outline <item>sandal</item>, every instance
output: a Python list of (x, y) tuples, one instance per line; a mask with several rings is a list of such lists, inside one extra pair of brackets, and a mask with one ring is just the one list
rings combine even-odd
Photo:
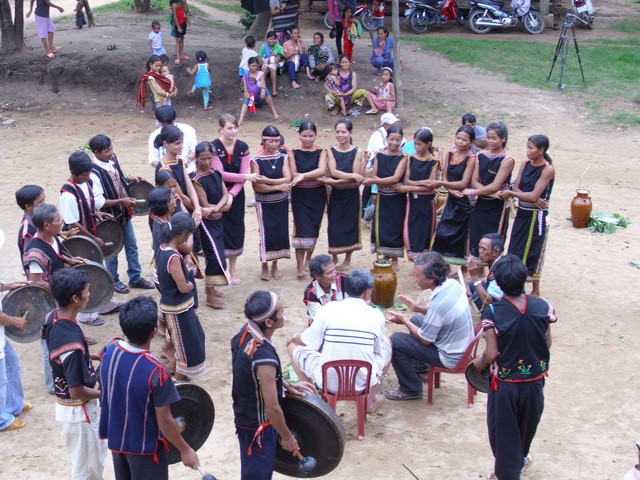
[(382, 405), (384, 402), (384, 397), (380, 395), (376, 395), (376, 398), (379, 399), (372, 407), (368, 407), (366, 411), (367, 411), (367, 414), (372, 414), (376, 412)]
[(26, 426), (26, 422), (24, 420), (17, 418), (15, 418), (13, 422), (8, 426), (3, 429), (0, 430), (0, 432), (7, 432), (17, 430), (22, 428)]
[(126, 294), (130, 293), (130, 292), (129, 288), (122, 283), (121, 282), (117, 282), (114, 287), (115, 291), (116, 292), (120, 294)]
[(365, 115), (376, 115), (378, 112), (378, 110), (375, 110), (371, 109), (367, 111), (366, 110)]
[(33, 408), (33, 404), (32, 404), (28, 402), (23, 402), (23, 407), (20, 413), (22, 414), (27, 412), (31, 410)]
[(55, 57), (54, 53), (49, 52), (49, 53), (46, 54), (46, 56), (50, 59), (54, 59)]
[(105, 324), (105, 322), (99, 317), (97, 317), (90, 320), (79, 322), (82, 323), (83, 325), (96, 326), (101, 326)]
[(85, 336), (85, 340), (89, 346), (94, 345), (98, 344), (97, 343), (97, 340), (90, 337)]
[(397, 401), (414, 400), (421, 399), (423, 395), (411, 395), (401, 392), (399, 388), (397, 388), (386, 392), (385, 395), (389, 400)]

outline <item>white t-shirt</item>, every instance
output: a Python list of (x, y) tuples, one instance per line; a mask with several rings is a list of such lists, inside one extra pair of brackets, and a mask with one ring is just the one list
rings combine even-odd
[[(32, 261), (29, 264), (29, 273), (31, 274), (35, 274), (44, 273), (44, 271), (38, 262)], [(51, 245), (51, 246), (57, 254), (60, 254), (59, 243), (54, 241)]]
[(242, 51), (240, 65), (239, 63), (239, 68), (246, 70), (248, 70), (248, 60), (253, 57), (257, 57), (258, 53), (253, 49), (248, 49), (246, 46)]
[[(190, 161), (190, 155), (195, 153), (195, 148), (197, 144), (196, 133), (194, 128), (186, 124), (178, 123), (173, 124), (182, 131), (184, 136), (181, 157), (186, 164), (188, 173), (193, 173), (196, 169), (195, 161)], [(156, 149), (154, 145), (155, 138), (159, 135), (162, 127), (152, 132), (148, 139), (149, 163), (151, 165), (155, 162), (160, 162), (161, 159), (165, 152), (165, 148), (163, 147)]]
[[(301, 339), (307, 346), (321, 352), (321, 360), (323, 364), (329, 361), (342, 359), (363, 360), (371, 363), (372, 367), (371, 384), (376, 384), (379, 371), (376, 355), (384, 355), (385, 346), (384, 317), (380, 311), (369, 306), (361, 298), (347, 298), (339, 302), (331, 302), (321, 307), (316, 314), (313, 324), (302, 333)], [(356, 386), (357, 390), (365, 390), (366, 373), (362, 368), (358, 375)], [(331, 371), (326, 388), (330, 391), (337, 391), (337, 380), (335, 372)]]
[[(74, 195), (69, 192), (63, 191), (60, 197), (60, 214), (65, 224), (69, 225), (80, 222), (81, 217), (78, 204)], [(75, 184), (79, 187), (88, 203), (90, 202), (88, 185), (86, 182), (81, 184)]]

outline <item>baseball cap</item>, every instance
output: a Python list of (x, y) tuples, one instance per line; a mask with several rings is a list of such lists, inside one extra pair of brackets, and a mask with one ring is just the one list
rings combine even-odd
[(380, 124), (382, 125), (386, 123), (387, 124), (394, 124), (399, 121), (399, 118), (397, 117), (392, 113), (386, 113), (380, 116)]

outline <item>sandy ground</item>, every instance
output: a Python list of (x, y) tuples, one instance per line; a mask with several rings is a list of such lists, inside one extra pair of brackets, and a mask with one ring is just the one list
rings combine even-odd
[[(509, 148), (519, 162), (524, 159), (526, 137), (539, 132), (550, 135), (557, 176), (551, 207), (551, 227), (541, 294), (558, 309), (559, 322), (553, 329), (551, 372), (546, 388), (546, 409), (531, 451), (534, 461), (524, 477), (528, 479), (620, 479), (636, 460), (634, 443), (640, 435), (637, 368), (640, 331), (637, 320), (640, 312), (633, 287), (640, 278), (640, 271), (626, 264), (640, 258), (638, 244), (640, 209), (637, 199), (639, 149), (637, 132), (599, 123), (577, 93), (527, 89), (505, 83), (502, 78), (452, 63), (404, 44), (406, 106), (398, 111), (408, 136), (424, 124), (433, 127), (437, 144), (450, 147), (461, 113), (474, 110), (483, 125), (499, 118), (510, 127)], [(146, 160), (146, 138), (154, 128), (152, 119), (134, 108), (132, 86), (101, 78), (100, 89), (62, 83), (54, 94), (48, 76), (34, 78), (17, 75), (0, 84), (0, 105), (10, 101), (10, 109), (1, 114), (16, 120), (14, 126), (1, 129), (3, 175), (0, 181), (0, 226), (7, 235), (0, 267), (0, 280), (7, 282), (21, 278), (15, 238), (21, 215), (12, 193), (25, 182), (43, 185), (49, 201), (57, 204), (58, 190), (67, 177), (66, 157), (96, 133), (109, 134), (127, 173), (153, 178)], [(347, 433), (344, 458), (330, 478), (482, 479), (493, 465), (485, 427), (486, 396), (478, 394), (474, 408), (466, 408), (466, 384), (462, 376), (445, 376), (431, 407), (424, 401), (401, 403), (386, 402), (366, 423), (366, 440), (357, 442), (355, 408), (349, 404), (337, 406)], [(241, 309), (247, 294), (258, 288), (271, 288), (285, 299), (288, 324), (273, 337), (284, 361), (284, 340), (306, 324), (301, 298), (306, 281), (295, 280), (295, 260), (281, 262), (285, 279), (266, 283), (259, 280), (257, 225), (253, 208), (247, 208), (247, 241), (239, 263), (242, 285), (225, 289), (227, 308), (224, 312), (205, 310), (201, 320), (207, 334), (208, 371), (195, 382), (208, 390), (216, 405), (216, 420), (212, 434), (198, 453), (202, 464), (220, 479), (239, 477), (239, 459), (231, 409), (229, 340), (243, 324)], [(16, 344), (21, 360), (26, 399), (35, 405), (23, 430), (3, 434), (0, 452), (0, 478), (31, 479), (68, 477), (68, 460), (53, 417), (54, 401), (43, 391), (39, 344)], [(146, 33), (153, 15), (125, 18), (136, 26), (123, 26), (122, 18), (101, 19), (99, 28), (81, 31), (61, 22), (56, 38), (64, 48), (55, 68), (110, 66), (114, 72), (145, 62)], [(186, 49), (209, 48), (214, 64), (214, 110), (205, 113), (195, 100), (181, 98), (175, 103), (181, 120), (195, 126), (199, 140), (217, 137), (214, 121), (223, 110), (240, 111), (234, 72), (241, 45), (240, 35), (193, 22)], [(294, 93), (285, 85), (276, 104), (283, 118), (278, 124), (290, 145), (297, 142), (289, 121), (307, 115), (319, 124), (319, 146), (333, 145), (332, 118), (325, 113), (313, 85), (303, 79), (303, 90)], [(572, 228), (566, 217), (581, 174), (591, 164), (583, 182), (590, 189), (596, 211), (619, 212), (633, 220), (629, 228), (607, 237)], [(144, 216), (133, 219), (145, 276), (150, 276), (150, 238)], [(260, 131), (270, 120), (264, 109), (241, 128), (240, 136), (256, 151)], [(376, 80), (365, 64), (369, 54), (366, 40), (355, 47), (361, 84), (368, 87)], [(87, 327), (87, 332), (102, 344), (120, 333), (115, 316), (108, 316), (105, 327)], [(355, 119), (354, 143), (364, 147), (377, 119), (363, 116)], [(398, 291), (417, 296), (408, 262), (402, 260)], [(5, 59), (25, 63), (24, 74), (34, 72), (41, 52), (37, 50)], [(303, 39), (320, 27), (319, 16), (304, 14)], [(354, 266), (370, 269), (373, 258), (366, 250), (354, 255)], [(198, 475), (179, 465), (171, 466), (171, 478), (195, 479)], [(190, 82), (182, 67), (174, 70), (183, 91)], [(397, 386), (393, 370), (383, 385), (384, 390)], [(326, 233), (323, 228), (317, 253), (326, 252)], [(105, 42), (119, 44), (120, 48), (106, 57)], [(549, 45), (555, 45), (556, 32), (543, 34)], [(114, 478), (109, 459), (105, 478)], [(27, 43), (38, 48), (37, 39), (30, 37)], [(389, 324), (389, 333), (399, 328)], [(151, 347), (158, 353), (159, 341)], [(363, 241), (370, 233), (363, 229)]]

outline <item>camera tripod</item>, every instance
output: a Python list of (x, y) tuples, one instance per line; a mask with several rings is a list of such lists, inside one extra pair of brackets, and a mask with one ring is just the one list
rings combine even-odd
[(562, 84), (562, 80), (569, 47), (569, 36), (568, 32), (570, 29), (582, 78), (583, 86), (586, 87), (587, 83), (585, 78), (573, 22), (573, 19), (576, 19), (583, 23), (586, 23), (583, 19), (571, 13), (567, 13), (566, 16), (557, 45), (551, 67), (546, 81), (549, 83), (559, 54), (561, 58), (559, 81), (558, 86), (560, 90), (569, 85)]

